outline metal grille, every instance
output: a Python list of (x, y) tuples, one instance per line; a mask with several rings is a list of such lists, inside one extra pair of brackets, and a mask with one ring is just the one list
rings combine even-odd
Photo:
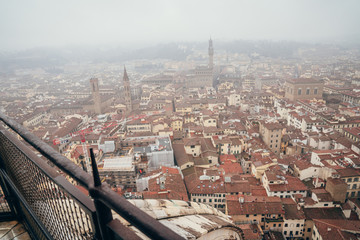
[[(94, 238), (94, 229), (91, 216), (91, 211), (78, 203), (71, 194), (62, 187), (46, 174), (41, 167), (20, 150), (15, 144), (2, 134), (0, 134), (0, 155), (4, 162), (5, 168), (7, 173), (37, 217), (43, 224), (54, 239), (90, 239)], [(24, 214), (30, 224), (34, 220)]]
[[(183, 239), (182, 237), (111, 190), (108, 185), (101, 183), (92, 151), (90, 149), (93, 172), (93, 178), (65, 157), (43, 142), (23, 127), (0, 112), (0, 121), (6, 124), (5, 128), (0, 125), (0, 183), (4, 186), (5, 194), (10, 197), (9, 206), (16, 216), (22, 217), (35, 239), (138, 239), (134, 232), (117, 221), (113, 219), (111, 212), (113, 210), (147, 236), (152, 239), (166, 240), (170, 239), (174, 240)], [(69, 183), (72, 179), (89, 191), (91, 198), (78, 190), (75, 186)], [(42, 161), (34, 152), (40, 152), (46, 159)], [(59, 169), (66, 175), (67, 180), (54, 169)], [(21, 137), (27, 145), (17, 139)], [(11, 135), (12, 129), (17, 136)], [(51, 162), (50, 166), (44, 162)]]
[(9, 206), (7, 201), (6, 201), (4, 193), (1, 187), (0, 188), (0, 214), (6, 213), (10, 213), (11, 211), (10, 207)]
[(27, 219), (26, 223), (31, 230), (34, 235), (35, 235), (36, 239), (43, 240), (47, 240), (46, 236), (44, 235), (42, 231), (31, 216), (28, 211), (21, 202), (19, 202), (19, 206), (22, 213), (24, 217), (25, 218)]

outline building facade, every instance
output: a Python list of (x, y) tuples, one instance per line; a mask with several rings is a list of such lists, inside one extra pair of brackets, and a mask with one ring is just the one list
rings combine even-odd
[(324, 82), (323, 81), (310, 78), (298, 78), (300, 79), (295, 79), (289, 80), (285, 82), (285, 98), (287, 98), (290, 100), (295, 101), (299, 99), (320, 99), (322, 98)]

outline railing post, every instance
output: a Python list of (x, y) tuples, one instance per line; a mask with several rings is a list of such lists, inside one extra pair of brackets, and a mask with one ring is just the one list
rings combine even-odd
[[(94, 199), (94, 204), (96, 209), (97, 221), (97, 228), (100, 232), (100, 236), (99, 234), (97, 234), (99, 238), (106, 240), (107, 239), (112, 239), (108, 230), (107, 225), (109, 223), (113, 220), (111, 210), (104, 204), (100, 201), (98, 200), (98, 196), (96, 196), (95, 191), (91, 191), (91, 186), (89, 189), (90, 196)], [(94, 154), (92, 148), (90, 148), (90, 155), (92, 168), (94, 184), (94, 188), (101, 188), (102, 183), (101, 182)]]

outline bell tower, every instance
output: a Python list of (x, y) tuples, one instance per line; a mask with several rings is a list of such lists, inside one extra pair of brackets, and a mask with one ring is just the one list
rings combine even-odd
[(132, 110), (132, 105), (131, 96), (130, 85), (129, 78), (127, 74), (127, 72), (125, 66), (124, 67), (123, 81), (124, 87), (124, 96), (126, 108), (126, 113), (130, 113)]
[(212, 39), (210, 37), (209, 44), (208, 52), (209, 56), (209, 63), (208, 67), (211, 69), (213, 69), (213, 58), (214, 52)]
[(91, 78), (90, 81), (91, 88), (92, 94), (94, 105), (94, 111), (96, 114), (100, 114), (102, 113), (101, 104), (101, 99), (99, 90), (98, 79), (96, 78)]

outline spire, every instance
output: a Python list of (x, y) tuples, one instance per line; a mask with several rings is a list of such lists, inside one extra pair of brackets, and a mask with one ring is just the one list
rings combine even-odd
[(126, 69), (125, 65), (124, 64), (124, 69), (123, 80), (125, 81), (129, 81), (129, 80)]
[(131, 112), (132, 111), (132, 107), (131, 94), (130, 83), (128, 75), (126, 69), (125, 65), (124, 67), (123, 81), (124, 91), (123, 93), (126, 107), (126, 112), (127, 114)]

